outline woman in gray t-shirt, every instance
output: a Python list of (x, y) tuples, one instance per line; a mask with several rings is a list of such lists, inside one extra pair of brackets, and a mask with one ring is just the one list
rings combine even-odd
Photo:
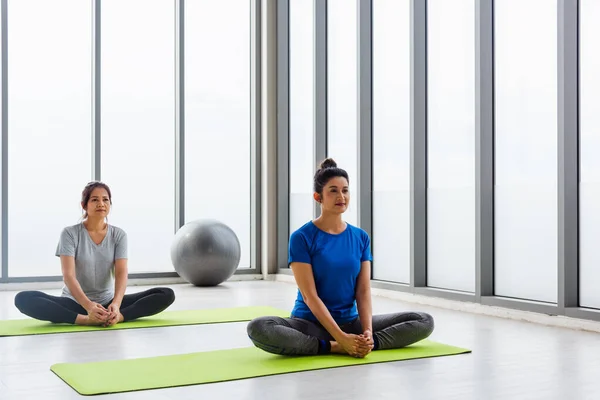
[(127, 235), (122, 229), (108, 224), (106, 220), (112, 204), (111, 192), (108, 186), (100, 181), (89, 182), (83, 190), (81, 203), (84, 213), (84, 220), (80, 223), (63, 229), (56, 251), (56, 256), (60, 257), (64, 284), (62, 296), (52, 296), (39, 291), (25, 291), (18, 293), (15, 299), (15, 305), (23, 313), (33, 318), (56, 323), (68, 323), (82, 325), (94, 325), (111, 326), (118, 323), (156, 314), (168, 308), (175, 300), (173, 289), (163, 287), (155, 288), (133, 294), (125, 294), (128, 273), (127, 262)]

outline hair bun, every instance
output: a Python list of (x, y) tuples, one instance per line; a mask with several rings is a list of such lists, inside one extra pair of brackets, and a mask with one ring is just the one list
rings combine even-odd
[(327, 158), (321, 162), (320, 168), (323, 169), (331, 168), (335, 168), (337, 167), (337, 163), (331, 158)]

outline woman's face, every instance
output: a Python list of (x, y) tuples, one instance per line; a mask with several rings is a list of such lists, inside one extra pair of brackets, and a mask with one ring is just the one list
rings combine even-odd
[(89, 200), (87, 204), (84, 208), (87, 212), (89, 217), (99, 217), (103, 218), (107, 216), (110, 211), (111, 204), (108, 193), (104, 188), (97, 188), (93, 189)]
[(324, 187), (321, 196), (317, 193), (314, 194), (315, 200), (321, 202), (323, 210), (323, 212), (344, 213), (348, 208), (350, 200), (350, 195), (348, 181), (343, 177), (334, 177), (327, 182)]

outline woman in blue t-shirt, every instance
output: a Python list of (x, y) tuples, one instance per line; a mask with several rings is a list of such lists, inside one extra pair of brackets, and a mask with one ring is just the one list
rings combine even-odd
[(321, 215), (295, 231), (290, 238), (288, 260), (298, 286), (298, 294), (290, 318), (272, 317), (258, 317), (248, 324), (247, 331), (250, 338), (257, 347), (271, 353), (290, 355), (303, 355), (333, 353), (342, 353), (361, 358), (373, 350), (405, 347), (426, 338), (432, 333), (434, 326), (433, 318), (428, 314), (421, 312), (404, 312), (372, 316), (370, 284), (371, 262), (370, 238), (365, 231), (343, 221), (342, 215), (347, 209), (350, 201), (348, 174), (331, 159), (326, 159), (314, 175), (314, 199), (321, 204)]

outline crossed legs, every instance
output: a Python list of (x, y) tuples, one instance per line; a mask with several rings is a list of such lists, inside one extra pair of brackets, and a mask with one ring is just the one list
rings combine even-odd
[[(87, 315), (87, 311), (79, 304), (75, 301), (69, 298), (60, 296), (52, 296), (40, 291), (24, 291), (17, 294), (15, 298), (15, 306), (24, 314), (35, 319), (57, 323), (63, 323), (74, 324), (78, 315)], [(174, 302), (175, 298), (173, 290), (169, 288), (158, 287), (132, 294), (126, 294), (123, 298), (121, 305), (120, 311), (126, 321), (134, 320), (143, 317), (154, 315), (166, 309)], [(107, 308), (110, 303), (102, 305)]]
[[(311, 355), (323, 353), (325, 348), (321, 342), (334, 340), (330, 335), (319, 323), (297, 318), (285, 318), (268, 316), (254, 319), (247, 326), (248, 335), (255, 346), (270, 353), (286, 355)], [(426, 338), (431, 334), (434, 328), (434, 321), (430, 314), (419, 312), (402, 312), (388, 314), (374, 315), (372, 320), (373, 336), (375, 343), (374, 350), (382, 349), (401, 348), (417, 342)], [(347, 324), (339, 326), (345, 333), (362, 334), (362, 327), (358, 318)]]

